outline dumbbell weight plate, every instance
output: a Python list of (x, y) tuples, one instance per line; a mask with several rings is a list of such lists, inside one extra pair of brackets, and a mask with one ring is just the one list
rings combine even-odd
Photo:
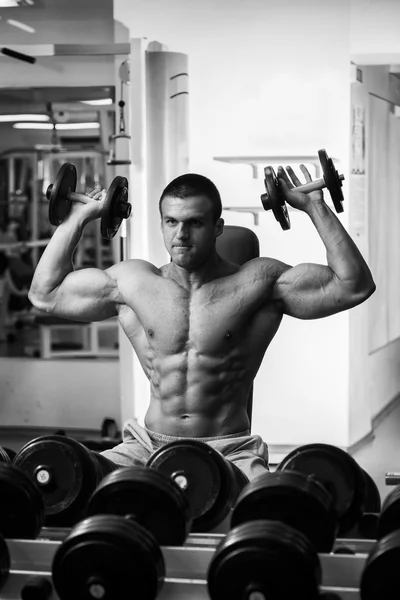
[(283, 230), (287, 230), (291, 228), (290, 218), (285, 200), (285, 196), (279, 187), (279, 182), (274, 170), (272, 167), (265, 167), (264, 171), (265, 177), (264, 182), (266, 190), (265, 194), (261, 195), (261, 199), (264, 210), (268, 210), (272, 209), (274, 215), (276, 219), (280, 224)]
[(366, 484), (365, 497), (364, 508), (365, 512), (372, 513), (380, 513), (381, 509), (381, 502), (380, 493), (378, 488), (374, 480), (368, 472), (363, 469), (363, 473), (365, 480)]
[(72, 203), (67, 197), (69, 191), (75, 192), (77, 183), (77, 173), (75, 165), (72, 163), (64, 163), (59, 170), (53, 184), (48, 187), (46, 195), (49, 200), (49, 220), (52, 225), (57, 226), (61, 224), (70, 211)]
[(360, 582), (360, 596), (362, 600), (392, 600), (399, 596), (398, 566), (400, 563), (400, 530), (398, 529), (384, 536), (384, 537), (374, 544), (365, 562)]
[(40, 492), (37, 487), (28, 475), (15, 466), (10, 464), (0, 463), (0, 532), (5, 538), (34, 539), (39, 535), (42, 526), (44, 522), (44, 510), (43, 501)]
[(326, 150), (322, 149), (318, 151), (319, 158), (321, 165), (325, 184), (328, 189), (332, 199), (335, 209), (337, 213), (343, 212), (343, 203), (344, 199), (342, 191), (342, 184), (337, 171), (334, 166), (332, 159), (328, 157)]
[(325, 486), (332, 495), (338, 516), (339, 522), (339, 535), (351, 529), (358, 521), (364, 511), (365, 494), (366, 484), (362, 470), (357, 463), (349, 454), (337, 447), (327, 444), (308, 444), (295, 449), (285, 457), (278, 466), (276, 470), (292, 470), (312, 475)]
[(205, 532), (212, 530), (224, 520), (233, 506), (240, 491), (247, 479), (238, 468), (225, 459), (222, 454), (204, 442), (197, 440), (180, 440), (166, 444), (152, 455), (147, 463), (147, 467), (158, 470), (168, 476), (172, 477), (183, 490), (188, 500), (193, 520), (192, 531)]
[(0, 533), (0, 592), (7, 582), (10, 570), (10, 557), (7, 544), (5, 540)]
[(46, 526), (61, 526), (68, 527), (73, 525), (83, 517), (87, 502), (100, 480), (100, 467), (96, 463), (90, 451), (77, 441), (68, 437), (56, 435), (52, 436), (42, 436), (31, 441), (19, 451), (14, 459), (14, 464), (27, 473), (39, 487), (44, 502), (46, 518)]
[(53, 587), (49, 577), (45, 575), (32, 575), (26, 579), (20, 592), (20, 596), (21, 600), (50, 600), (52, 593)]
[(164, 582), (165, 572), (164, 560), (158, 544), (152, 534), (133, 521), (112, 515), (103, 516), (97, 515), (84, 520), (73, 529), (56, 551), (52, 565), (53, 582), (60, 600), (97, 598), (107, 600), (126, 600), (129, 596), (145, 600), (154, 600), (160, 591)]
[[(128, 180), (124, 177), (116, 176), (109, 187), (102, 211), (101, 222), (101, 235), (107, 239), (112, 239), (116, 234), (120, 226), (123, 219), (129, 217), (131, 205), (127, 203), (128, 199)], [(127, 216), (122, 216), (121, 210), (125, 209)]]
[(5, 454), (8, 455), (9, 461), (10, 462), (12, 462), (17, 453), (16, 451), (7, 447), (3, 446), (2, 449)]
[(363, 514), (355, 525), (344, 533), (343, 532), (341, 537), (357, 539), (377, 539), (377, 535), (379, 519), (379, 514), (381, 510), (381, 500), (379, 491), (376, 484), (372, 478), (365, 470), (360, 467), (364, 477), (366, 486), (365, 491)]
[(379, 516), (377, 536), (380, 539), (395, 530), (400, 528), (400, 486), (396, 486), (386, 497), (382, 505), (381, 512)]
[(110, 460), (100, 453), (95, 451), (91, 451), (92, 458), (96, 464), (96, 468), (98, 475), (98, 480), (99, 482), (108, 474), (122, 467), (114, 463)]
[(302, 532), (307, 538), (311, 540), (318, 552), (328, 553), (332, 550), (336, 537), (338, 527), (337, 516), (332, 497), (323, 485), (312, 477), (293, 471), (277, 471), (273, 473), (265, 473), (252, 480), (240, 494), (236, 502), (231, 519), (231, 528), (249, 521), (265, 519), (273, 521), (280, 521)]
[(0, 462), (9, 463), (11, 463), (11, 459), (8, 453), (5, 448), (0, 446)]
[(189, 533), (191, 524), (189, 505), (185, 496), (180, 488), (167, 476), (155, 470), (144, 467), (137, 466), (120, 469), (106, 476), (98, 486), (90, 498), (85, 516), (91, 516), (99, 514), (111, 514), (123, 516), (130, 516), (139, 524), (152, 533), (160, 545), (171, 545), (178, 546), (184, 543)]
[(307, 598), (307, 600), (317, 600), (321, 578), (321, 568), (318, 554), (310, 541), (300, 532), (283, 523), (275, 521), (261, 520), (239, 525), (230, 531), (219, 545), (210, 562), (207, 575), (208, 589), (211, 600), (236, 600), (251, 599), (251, 591), (254, 598), (264, 598), (270, 600), (292, 600), (296, 598)]

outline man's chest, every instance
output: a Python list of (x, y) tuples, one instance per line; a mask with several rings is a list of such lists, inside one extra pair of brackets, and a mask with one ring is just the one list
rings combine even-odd
[(125, 312), (123, 326), (129, 337), (135, 337), (136, 341), (149, 346), (155, 351), (176, 353), (183, 352), (197, 354), (223, 352), (231, 346), (239, 346), (249, 337), (253, 337), (263, 330), (264, 334), (271, 323), (271, 315), (266, 303), (259, 303), (244, 290), (228, 290), (221, 286), (209, 286), (206, 290), (202, 288), (190, 294), (180, 289), (166, 288), (155, 293), (144, 293), (139, 302), (132, 302), (131, 309)]

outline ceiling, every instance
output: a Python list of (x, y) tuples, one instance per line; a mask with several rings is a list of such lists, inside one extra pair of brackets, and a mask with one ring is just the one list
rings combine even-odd
[(29, 88), (2, 88), (0, 91), (0, 114), (12, 114), (32, 112), (46, 112), (48, 103), (52, 104), (53, 109), (58, 110), (62, 110), (68, 108), (68, 110), (93, 110), (93, 107), (81, 103), (81, 101), (93, 100), (97, 100), (105, 98), (110, 98), (114, 99), (114, 88), (111, 86), (107, 87), (51, 87)]
[[(0, 8), (0, 45), (7, 46), (14, 44), (55, 44), (60, 43), (68, 44), (85, 43), (85, 39), (93, 43), (113, 43), (114, 36), (113, 0), (34, 0), (34, 5), (9, 8)], [(28, 29), (21, 28), (21, 24), (27, 27)]]
[[(109, 44), (114, 42), (113, 0), (34, 0), (24, 1), (25, 6), (10, 8), (3, 8), (0, 1), (0, 48), (12, 48), (19, 45), (25, 45), (76, 44), (90, 39), (90, 44)], [(97, 100), (110, 97), (114, 100), (114, 86), (104, 87), (55, 87), (7, 88), (6, 76), (0, 83), (0, 114), (17, 114), (48, 113), (50, 103), (53, 111), (75, 112), (74, 117), (85, 110), (88, 117), (97, 110), (110, 107), (95, 107), (81, 103), (82, 100)], [(32, 32), (25, 31), (13, 25), (17, 21), (32, 28)], [(7, 61), (11, 70), (17, 61), (13, 58), (3, 56), (1, 60)]]

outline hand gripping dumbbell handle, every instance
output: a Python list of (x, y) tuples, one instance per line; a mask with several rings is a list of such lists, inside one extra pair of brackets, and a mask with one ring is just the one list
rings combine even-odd
[[(85, 194), (74, 192), (69, 190), (66, 195), (67, 200), (71, 202), (80, 202), (85, 204), (91, 202), (91, 201), (96, 202), (92, 197)], [(125, 201), (124, 201), (119, 204), (118, 209), (116, 212), (117, 217), (128, 219), (131, 213), (131, 204)], [(47, 189), (46, 196), (49, 200), (51, 197), (51, 193), (53, 188), (53, 184), (50, 184)]]
[[(93, 198), (89, 196), (84, 194), (71, 191), (69, 191), (66, 196), (68, 200), (72, 202), (75, 201), (83, 203), (87, 203), (94, 200)], [(53, 184), (50, 184), (47, 189), (47, 190), (46, 194), (47, 198), (50, 198), (51, 191), (53, 187)]]
[[(320, 190), (327, 187), (325, 180), (323, 178), (298, 186), (292, 189), (305, 193), (308, 193), (313, 191)], [(341, 181), (345, 180), (344, 175), (339, 175), (338, 177), (340, 181)]]

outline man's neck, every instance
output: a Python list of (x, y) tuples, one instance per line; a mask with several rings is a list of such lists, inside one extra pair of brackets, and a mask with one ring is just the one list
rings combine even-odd
[(189, 291), (194, 291), (210, 281), (221, 277), (222, 266), (224, 262), (219, 255), (215, 251), (206, 261), (195, 268), (191, 269), (183, 268), (172, 262), (167, 265), (166, 272), (167, 276)]

